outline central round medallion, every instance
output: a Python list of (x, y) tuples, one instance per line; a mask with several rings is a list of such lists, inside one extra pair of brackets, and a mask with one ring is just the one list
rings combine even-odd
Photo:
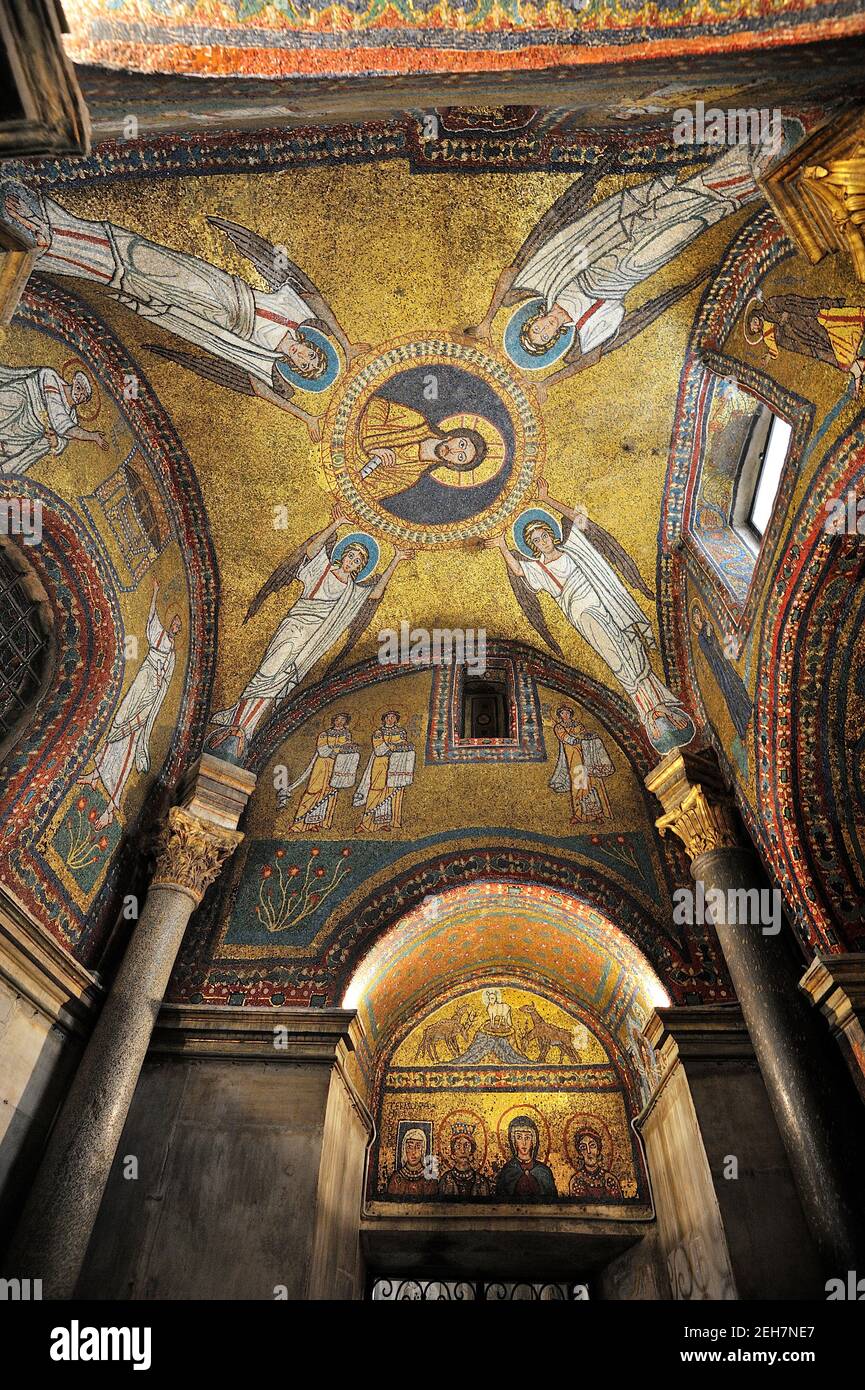
[(437, 337), (420, 340), (401, 340), (389, 346), (359, 368), (327, 412), (323, 440), (324, 467), (342, 509), (369, 530), (411, 547), (456, 547), (499, 531), (531, 495), (543, 461), (543, 431), (533, 402), (505, 364), (485, 348)]

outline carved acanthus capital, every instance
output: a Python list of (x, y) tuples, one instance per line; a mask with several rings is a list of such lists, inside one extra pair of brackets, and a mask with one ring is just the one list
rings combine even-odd
[(226, 829), (207, 823), (179, 807), (174, 807), (169, 812), (156, 840), (156, 864), (151, 887), (172, 888), (191, 897), (196, 905), (200, 903), (206, 891), (243, 838), (240, 831)]
[(715, 765), (705, 757), (671, 754), (645, 778), (646, 787), (661, 800), (665, 814), (656, 821), (656, 826), (662, 836), (671, 831), (681, 840), (691, 861), (706, 852), (724, 848), (741, 848), (745, 846), (734, 802), (724, 786)]
[(656, 826), (663, 837), (669, 829), (682, 840), (689, 857), (692, 861), (705, 852), (722, 848), (733, 848), (741, 846), (741, 837), (738, 832), (735, 809), (732, 803), (720, 802), (709, 797), (699, 784), (689, 792), (679, 806), (656, 821)]
[(851, 257), (856, 278), (865, 282), (865, 110), (857, 109), (817, 130), (767, 175), (763, 187), (787, 235), (812, 262), (817, 262), (828, 252), (844, 251)]

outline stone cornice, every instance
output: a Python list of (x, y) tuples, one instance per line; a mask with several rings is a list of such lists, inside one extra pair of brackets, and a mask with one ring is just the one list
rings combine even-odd
[(653, 1051), (657, 1066), (657, 1073), (649, 1101), (633, 1123), (639, 1133), (655, 1108), (678, 1064), (687, 1072), (694, 1064), (743, 1061), (756, 1064), (753, 1046), (738, 1004), (683, 1006), (655, 1009), (644, 1024), (643, 1032)]
[(674, 1041), (679, 1057), (684, 1060), (730, 1060), (735, 1059), (754, 1060), (753, 1046), (738, 1004), (685, 1006), (656, 1009), (647, 1024), (645, 1033), (657, 1051), (668, 1039)]
[(36, 921), (7, 889), (0, 885), (0, 977), (17, 993), (23, 996), (43, 1015), (72, 1032), (86, 1032), (85, 1021), (102, 991), (98, 977), (76, 960)]
[(354, 1010), (305, 1008), (257, 1008), (214, 1005), (188, 1005), (167, 1003), (160, 1010), (150, 1047), (151, 1055), (198, 1056), (230, 1060), (305, 1061), (333, 1063), (342, 1060), (346, 1053), (354, 1051), (362, 1036), (362, 1027)]
[(842, 955), (816, 954), (800, 982), (800, 987), (822, 1011), (835, 1034), (855, 1020), (865, 1018), (865, 953), (849, 953)]

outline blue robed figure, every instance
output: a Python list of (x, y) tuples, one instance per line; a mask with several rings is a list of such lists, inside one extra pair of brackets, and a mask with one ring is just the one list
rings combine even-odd
[(539, 1134), (537, 1126), (531, 1118), (525, 1115), (518, 1115), (508, 1125), (508, 1140), (512, 1156), (499, 1173), (496, 1182), (496, 1196), (518, 1203), (531, 1202), (552, 1202), (557, 1200), (558, 1195), (552, 1170), (545, 1164), (537, 1161)]

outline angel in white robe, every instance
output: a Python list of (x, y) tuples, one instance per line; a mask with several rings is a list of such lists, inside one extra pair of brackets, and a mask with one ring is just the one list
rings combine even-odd
[[(514, 594), (529, 622), (553, 650), (563, 655), (545, 622), (537, 595), (544, 593), (558, 606), (576, 632), (591, 646), (632, 701), (652, 745), (662, 754), (690, 742), (695, 735), (694, 723), (679, 701), (652, 670), (648, 653), (656, 645), (650, 622), (617, 575), (613, 565), (641, 592), (652, 598), (630, 556), (608, 532), (583, 516), (558, 540), (551, 526), (542, 520), (530, 521), (525, 528), (525, 540), (535, 554), (531, 559), (509, 549), (503, 534), (484, 543), (489, 547), (501, 549)], [(576, 510), (549, 497), (545, 482), (539, 482), (539, 497), (573, 523), (577, 520)]]
[(347, 632), (350, 638), (340, 659), (368, 625), (395, 568), (407, 554), (398, 550), (378, 581), (356, 577), (370, 565), (370, 550), (358, 539), (344, 546), (338, 559), (334, 559), (333, 539), (338, 528), (347, 522), (339, 513), (326, 529), (312, 537), (275, 571), (250, 604), (245, 621), (254, 616), (268, 596), (298, 579), (303, 589), (273, 635), (257, 669), (234, 704), (212, 716), (212, 723), (223, 727), (209, 737), (210, 747), (215, 750), (231, 738), (237, 741), (238, 756), (242, 757), (254, 732), (273, 706), (293, 691), (321, 658), (328, 654)]
[(15, 368), (0, 364), (0, 474), (21, 474), (48, 455), (60, 456), (71, 440), (94, 442), (103, 450), (109, 447), (102, 431), (88, 431), (79, 422), (77, 408), (92, 400), (93, 388), (85, 372), (76, 370), (68, 381), (51, 367), (33, 367)]
[(308, 327), (338, 342), (348, 363), (367, 345), (351, 345), (327, 302), (302, 270), (289, 260), (285, 250), (258, 234), (220, 217), (208, 218), (256, 268), (268, 288), (263, 290), (197, 256), (174, 250), (110, 222), (79, 218), (43, 193), (11, 180), (0, 184), (0, 218), (28, 239), (38, 253), (38, 271), (90, 280), (134, 312), (205, 352), (192, 354), (151, 344), (149, 350), (240, 394), (255, 395), (304, 421), (313, 440), (321, 436), (317, 418), (293, 402), (294, 388), (281, 368), (287, 368), (298, 380), (314, 382), (328, 371), (328, 355)]
[(156, 720), (169, 688), (176, 664), (176, 640), (182, 626), (180, 616), (173, 616), (167, 628), (161, 622), (157, 612), (158, 581), (154, 581), (153, 592), (146, 629), (148, 652), (121, 702), (104, 741), (94, 757), (94, 771), (80, 780), (82, 785), (94, 787), (101, 783), (109, 803), (95, 826), (101, 829), (110, 824), (119, 811), (126, 784), (134, 767), (142, 775), (150, 770), (150, 741)]
[(615, 192), (591, 206), (591, 198), (600, 179), (613, 167), (611, 157), (603, 162), (594, 176), (586, 175), (565, 191), (536, 225), (497, 282), (488, 311), (479, 325), (464, 331), (471, 337), (488, 340), (498, 309), (538, 297), (542, 307), (521, 325), (520, 344), (527, 356), (546, 357), (563, 334), (573, 329), (573, 342), (562, 358), (562, 366), (539, 386), (541, 400), (552, 385), (594, 365), (604, 353), (627, 342), (707, 277), (707, 269), (626, 314), (625, 301), (630, 292), (671, 262), (713, 225), (762, 195), (756, 180), (779, 148), (780, 122), (767, 139), (753, 149), (746, 143), (734, 145), (705, 168), (680, 183), (670, 173)]

